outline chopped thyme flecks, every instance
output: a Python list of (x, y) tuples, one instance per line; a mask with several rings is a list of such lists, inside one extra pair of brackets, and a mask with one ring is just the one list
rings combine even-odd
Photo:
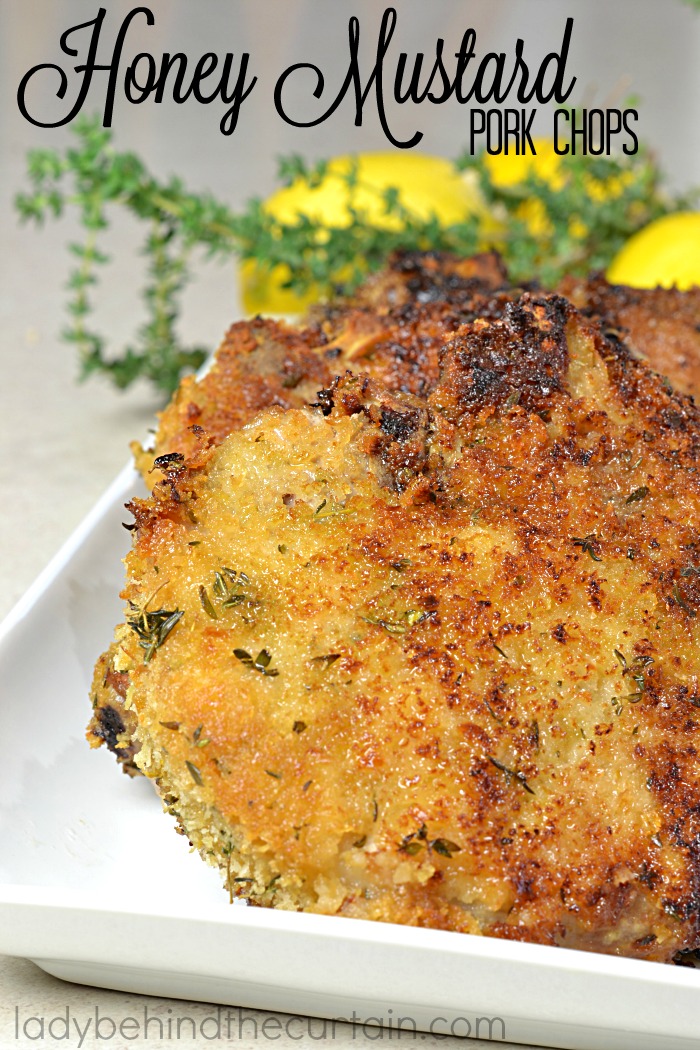
[(612, 698), (612, 702), (617, 714), (621, 714), (621, 708), (617, 709), (623, 699), (633, 704), (638, 703), (642, 698), (646, 686), (645, 675), (647, 667), (654, 662), (652, 657), (644, 655), (635, 656), (630, 665), (623, 653), (615, 648), (614, 653), (620, 665), (622, 676), (630, 676), (637, 686), (636, 690), (624, 696)]
[(197, 785), (202, 786), (203, 782), (202, 776), (200, 770), (192, 763), (188, 760), (186, 760), (185, 764), (193, 780)]
[(154, 611), (141, 610), (134, 603), (128, 602), (135, 615), (127, 619), (127, 623), (139, 638), (139, 645), (144, 651), (144, 662), (149, 663), (158, 648), (163, 645), (168, 636), (185, 613), (180, 610), (166, 610), (162, 608)]
[(443, 838), (438, 838), (429, 843), (430, 848), (437, 853), (448, 858), (452, 856), (454, 852), (461, 852), (461, 847), (450, 840)]
[(319, 665), (323, 665), (324, 669), (330, 667), (336, 660), (340, 659), (340, 654), (334, 653), (329, 653), (331, 654), (322, 655), (311, 658), (311, 663)]
[(400, 850), (411, 856), (416, 854), (423, 849), (422, 843), (414, 839), (400, 846)]
[(673, 597), (676, 603), (686, 614), (692, 618), (695, 618), (697, 614), (695, 609), (694, 609), (685, 601), (680, 592), (678, 584), (675, 584), (673, 588)]
[(356, 512), (352, 510), (348, 510), (344, 505), (331, 499), (330, 501), (324, 499), (314, 512), (314, 519), (319, 520), (324, 520), (330, 518), (344, 516), (353, 516)]
[(487, 756), (488, 760), (498, 769), (506, 774), (510, 778), (516, 779), (527, 792), (534, 795), (536, 793), (529, 785), (523, 773), (511, 769), (491, 756)]
[(204, 610), (211, 619), (218, 619), (217, 614), (208, 595), (206, 588), (202, 584), (199, 587), (199, 593), (200, 601)]
[(584, 553), (588, 553), (593, 560), (597, 562), (602, 560), (595, 550), (593, 544), (598, 542), (597, 538), (595, 534), (590, 534), (582, 538), (571, 537), (571, 541), (575, 546), (579, 546)]
[(626, 499), (625, 502), (628, 505), (643, 500), (648, 494), (649, 490), (647, 486), (641, 486), (633, 491)]
[(440, 837), (429, 840), (427, 827), (424, 822), (417, 832), (410, 833), (403, 838), (399, 846), (399, 851), (415, 857), (423, 848), (450, 859), (454, 853), (461, 851), (461, 847), (448, 839)]
[(502, 724), (502, 720), (496, 713), (487, 699), (483, 697), (483, 702), (489, 712), (494, 719), (497, 723)]
[(279, 675), (279, 671), (269, 666), (271, 659), (270, 653), (263, 648), (254, 659), (249, 652), (239, 648), (235, 648), (233, 652), (234, 656), (246, 666), (266, 676), (274, 677)]
[(390, 617), (375, 615), (368, 615), (362, 617), (365, 621), (383, 628), (390, 634), (395, 635), (402, 635), (411, 627), (415, 626), (423, 622), (429, 615), (429, 613), (421, 610), (413, 609), (408, 609), (402, 614), (398, 615), (394, 614)]

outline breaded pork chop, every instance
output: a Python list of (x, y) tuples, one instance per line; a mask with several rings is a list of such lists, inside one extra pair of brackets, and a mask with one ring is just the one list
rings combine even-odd
[(350, 367), (379, 379), (390, 389), (427, 395), (437, 381), (439, 349), (461, 324), (478, 316), (499, 315), (508, 296), (506, 271), (495, 252), (462, 259), (439, 252), (396, 254), (384, 270), (368, 279), (352, 296), (313, 308), (299, 327), (259, 317), (233, 325), (216, 354), (212, 368), (201, 380), (187, 376), (169, 405), (161, 414), (153, 448), (147, 451), (135, 444), (136, 462), (150, 488), (162, 475), (152, 470), (155, 458), (174, 453), (190, 454), (197, 448), (218, 442), (251, 420), (261, 409), (272, 406), (297, 407), (316, 401), (316, 392)]
[[(368, 278), (353, 295), (313, 307), (299, 327), (258, 317), (232, 326), (216, 354), (212, 368), (201, 380), (186, 376), (169, 406), (161, 415), (153, 449), (146, 451), (134, 444), (135, 459), (149, 487), (162, 476), (152, 468), (157, 457), (174, 453), (191, 454), (198, 447), (215, 444), (269, 406), (297, 407), (314, 402), (318, 390), (348, 369), (368, 374), (392, 390), (428, 396), (439, 377), (439, 351), (459, 327), (478, 318), (497, 320), (517, 291), (509, 285), (506, 269), (496, 252), (461, 258), (438, 252), (395, 253), (383, 271)], [(690, 395), (700, 391), (700, 288), (681, 293), (674, 289), (641, 290), (609, 285), (600, 274), (587, 280), (565, 279), (560, 291), (603, 328), (608, 338), (624, 342), (633, 354), (670, 379), (675, 388)]]
[[(462, 258), (436, 252), (395, 254), (385, 269), (369, 278), (353, 296), (312, 308), (301, 327), (259, 317), (232, 325), (216, 353), (211, 369), (200, 379), (188, 375), (161, 416), (152, 449), (132, 444), (135, 461), (150, 489), (163, 479), (165, 469), (183, 457), (191, 461), (255, 418), (260, 411), (271, 406), (300, 407), (317, 401), (318, 392), (349, 368), (379, 378), (391, 390), (427, 394), (439, 379), (439, 350), (461, 324), (479, 317), (499, 317), (512, 295), (501, 259), (495, 252)], [(105, 652), (97, 666), (92, 691), (94, 713), (89, 733), (92, 745), (107, 744), (131, 776), (138, 772), (133, 763), (133, 717), (125, 707), (123, 678), (113, 672), (111, 652)]]
[(655, 370), (668, 378), (676, 390), (700, 398), (700, 286), (682, 292), (675, 288), (636, 289), (608, 283), (602, 275), (594, 275), (585, 281), (569, 278), (562, 283), (561, 292), (587, 315), (599, 323), (609, 337), (623, 341), (634, 355), (645, 361)]
[(127, 560), (126, 608), (107, 673), (116, 677), (132, 720), (137, 762), (205, 859), (220, 866), (229, 890), (258, 904), (464, 931), (661, 960), (700, 945), (700, 681), (697, 610), (700, 605), (700, 413), (615, 342), (607, 342), (561, 297), (525, 295), (505, 307), (503, 318), (465, 324), (441, 352), (441, 376), (429, 398), (390, 392), (370, 377), (347, 375), (322, 396), (319, 408), (270, 408), (215, 447), (171, 463), (149, 499), (133, 501), (134, 547)]

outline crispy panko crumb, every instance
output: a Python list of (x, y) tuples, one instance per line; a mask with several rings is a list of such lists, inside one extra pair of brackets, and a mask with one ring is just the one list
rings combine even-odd
[(428, 346), (435, 372), (425, 385), (388, 383), (386, 362), (364, 375), (357, 364), (320, 394), (314, 407), (273, 404), (211, 441), (181, 448), (153, 474), (153, 495), (131, 503), (136, 529), (127, 567), (125, 622), (96, 677), (134, 721), (129, 758), (154, 781), (168, 810), (206, 860), (220, 867), (229, 891), (256, 904), (412, 924), (661, 960), (700, 946), (700, 765), (697, 752), (700, 697), (697, 610), (700, 605), (700, 413), (561, 297), (533, 292), (492, 293), (492, 308), (449, 322)]

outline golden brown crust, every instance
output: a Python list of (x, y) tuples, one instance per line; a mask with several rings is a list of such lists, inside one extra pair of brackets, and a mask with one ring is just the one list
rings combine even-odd
[(161, 475), (151, 473), (155, 457), (176, 453), (191, 457), (251, 421), (262, 409), (274, 406), (292, 408), (315, 402), (318, 391), (349, 368), (369, 374), (392, 390), (426, 395), (439, 378), (439, 350), (459, 325), (478, 316), (497, 316), (508, 297), (505, 291), (494, 297), (495, 290), (506, 288), (507, 278), (500, 258), (494, 252), (462, 260), (439, 253), (405, 253), (395, 255), (385, 270), (369, 279), (351, 298), (313, 308), (300, 328), (260, 317), (233, 325), (217, 352), (211, 370), (199, 381), (193, 376), (185, 378), (169, 406), (162, 413), (152, 451), (134, 445), (136, 462), (150, 488)]
[(696, 613), (700, 605), (700, 415), (692, 402), (671, 392), (619, 342), (605, 338), (560, 297), (526, 294), (458, 327), (440, 355), (441, 373), (428, 399), (385, 389), (375, 377), (346, 374), (314, 408), (270, 409), (214, 447), (167, 463), (150, 499), (134, 502), (135, 546), (127, 561), (127, 621), (117, 634), (111, 670), (129, 678), (125, 706), (137, 718), (138, 763), (203, 855), (220, 866), (231, 888), (258, 903), (465, 931), (667, 961), (678, 951), (700, 947), (700, 762), (698, 758), (700, 674)]
[(218, 443), (231, 432), (241, 428), (263, 409), (275, 405), (284, 408), (299, 407), (315, 400), (317, 391), (330, 383), (333, 373), (323, 357), (323, 348), (313, 348), (318, 336), (274, 320), (255, 317), (250, 320), (232, 325), (218, 350), (211, 368), (201, 380), (189, 375), (184, 379), (169, 405), (160, 416), (154, 449), (148, 452), (135, 445), (137, 465), (151, 486), (155, 478), (150, 474), (155, 457), (176, 453), (191, 457), (198, 451)]

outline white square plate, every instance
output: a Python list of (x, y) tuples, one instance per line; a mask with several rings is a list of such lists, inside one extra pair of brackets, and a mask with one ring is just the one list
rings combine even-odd
[(123, 504), (140, 486), (134, 470), (126, 468), (0, 628), (0, 953), (29, 957), (48, 972), (64, 979), (130, 991), (327, 1017), (391, 1021), (401, 1017), (414, 1019), (418, 1029), (487, 1036), (502, 1040), (590, 1050), (698, 1050), (700, 970), (430, 930), (229, 905), (217, 873), (190, 854), (184, 837), (176, 836), (149, 783), (122, 776), (107, 751), (91, 752), (84, 738), (92, 667), (120, 617), (121, 556), (127, 548)]

